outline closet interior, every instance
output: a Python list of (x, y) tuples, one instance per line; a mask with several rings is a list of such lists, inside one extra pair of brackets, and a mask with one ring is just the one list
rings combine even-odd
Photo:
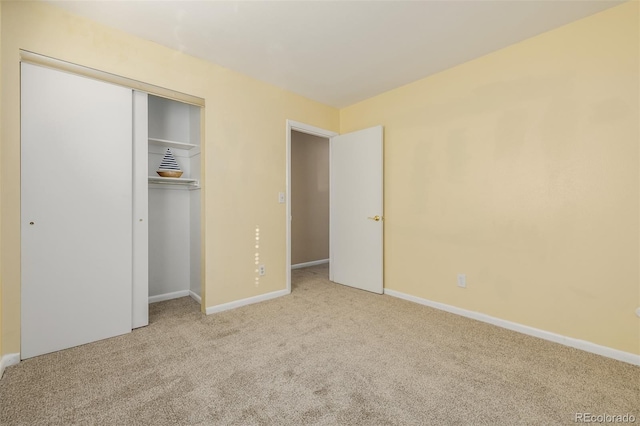
[[(149, 302), (153, 302), (189, 295), (199, 301), (201, 293), (200, 198), (201, 152), (200, 148), (201, 132), (201, 108), (196, 106), (148, 94), (148, 170), (149, 182), (148, 205), (149, 245)], [(168, 150), (171, 152), (183, 174), (179, 177), (162, 177), (156, 174)]]

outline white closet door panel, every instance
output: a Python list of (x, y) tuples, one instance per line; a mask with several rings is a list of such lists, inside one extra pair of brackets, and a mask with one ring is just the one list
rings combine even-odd
[(133, 95), (133, 184), (133, 271), (132, 314), (132, 329), (148, 325), (149, 272), (148, 267), (148, 148), (148, 94), (134, 90)]
[(21, 184), (22, 359), (130, 332), (132, 321), (132, 90), (30, 64), (22, 64), (21, 97)]

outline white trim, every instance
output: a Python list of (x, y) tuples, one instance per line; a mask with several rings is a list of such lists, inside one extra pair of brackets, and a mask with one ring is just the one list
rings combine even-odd
[(190, 290), (189, 292), (189, 296), (193, 299), (200, 304), (202, 303), (201, 301), (201, 297), (196, 293)]
[(0, 358), (0, 379), (1, 379), (6, 368), (11, 366), (16, 365), (20, 362), (20, 354), (18, 353), (12, 353), (10, 354), (6, 354)]
[(202, 107), (205, 107), (205, 100), (199, 97), (179, 92), (114, 74), (72, 63), (61, 60), (25, 50), (20, 49), (20, 57), (21, 61), (62, 71), (98, 80), (149, 93), (155, 95)]
[(276, 298), (290, 294), (290, 290), (280, 290), (260, 295), (239, 300), (222, 304), (209, 307), (206, 308), (206, 314), (208, 315), (229, 310), (248, 305)]
[(149, 304), (164, 301), (183, 297), (190, 296), (190, 290), (181, 290), (183, 291), (179, 291), (168, 293), (152, 296), (149, 297)]
[(640, 355), (637, 355), (578, 339), (535, 328), (494, 317), (481, 313), (460, 308), (410, 295), (389, 289), (384, 289), (384, 294), (413, 302), (451, 313), (487, 323), (513, 331), (528, 335), (574, 348), (620, 361), (640, 366)]
[[(285, 264), (286, 288), (287, 294), (291, 292), (291, 271), (292, 267), (291, 262), (291, 205), (290, 201), (291, 197), (291, 136), (292, 130), (329, 139), (334, 136), (338, 135), (338, 133), (306, 124), (287, 119), (286, 122), (286, 172), (285, 209), (286, 233), (286, 266)], [(330, 253), (331, 251), (331, 241), (330, 243)]]
[(320, 260), (319, 260), (307, 262), (291, 265), (291, 269), (298, 269), (319, 265), (329, 263), (329, 259), (322, 259)]
[[(330, 265), (331, 265), (335, 265), (334, 260), (334, 255), (333, 240), (331, 236), (333, 227), (332, 225), (334, 222), (334, 209), (335, 205), (331, 202), (335, 192), (333, 176), (332, 164), (333, 152), (332, 154), (334, 137), (329, 138), (329, 255)], [(334, 269), (330, 266), (329, 271), (329, 280), (334, 282)]]

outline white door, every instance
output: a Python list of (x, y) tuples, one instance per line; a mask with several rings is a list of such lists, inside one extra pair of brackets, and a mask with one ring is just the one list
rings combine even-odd
[(21, 354), (23, 359), (130, 332), (132, 323), (132, 91), (121, 87), (30, 64), (21, 64)]
[(333, 137), (330, 144), (331, 168), (330, 211), (330, 273), (332, 281), (357, 288), (381, 294), (383, 290), (383, 129), (381, 125), (372, 128)]
[(132, 274), (133, 278), (132, 301), (132, 329), (148, 325), (149, 275), (148, 248), (149, 237), (148, 222), (148, 151), (149, 147), (148, 136), (148, 93), (133, 91), (133, 249), (133, 257)]

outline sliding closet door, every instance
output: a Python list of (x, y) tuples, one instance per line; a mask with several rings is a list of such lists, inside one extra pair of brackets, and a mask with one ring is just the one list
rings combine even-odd
[(21, 329), (21, 355), (23, 359), (130, 332), (132, 323), (132, 90), (50, 69), (22, 63), (21, 86), (21, 267), (22, 274)]

